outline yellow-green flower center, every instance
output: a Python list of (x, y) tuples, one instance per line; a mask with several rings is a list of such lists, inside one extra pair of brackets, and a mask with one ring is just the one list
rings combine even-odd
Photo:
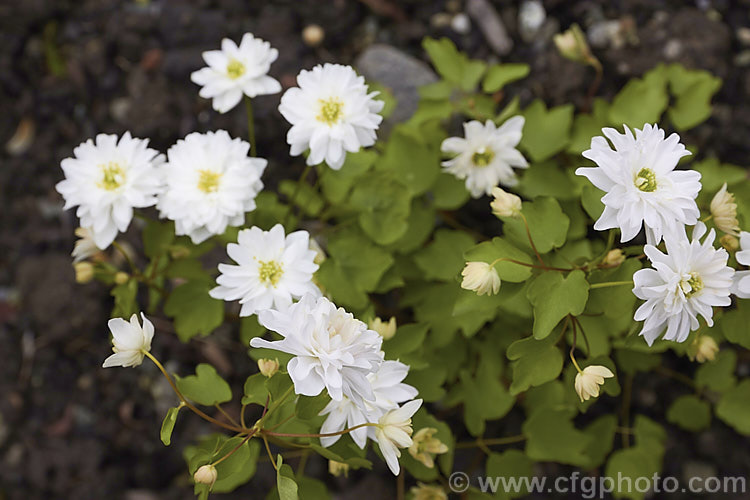
[(487, 149), (483, 147), (476, 151), (472, 156), (472, 162), (475, 166), (480, 167), (484, 167), (490, 164), (496, 154), (490, 149)]
[(246, 69), (243, 63), (235, 59), (231, 59), (228, 63), (226, 69), (228, 77), (233, 80), (241, 77), (245, 73)]
[(219, 187), (220, 180), (222, 175), (221, 173), (208, 170), (200, 170), (199, 172), (198, 189), (205, 193), (212, 193), (217, 191)]
[(317, 120), (330, 126), (336, 124), (341, 120), (343, 113), (343, 102), (339, 99), (335, 97), (324, 100), (325, 99), (319, 99), (320, 108), (319, 113), (316, 117)]
[(102, 172), (102, 178), (97, 184), (98, 187), (109, 191), (113, 191), (121, 187), (125, 181), (125, 173), (122, 167), (117, 163), (112, 161), (98, 166)]
[(701, 278), (698, 273), (694, 272), (690, 272), (687, 279), (683, 278), (683, 279), (680, 283), (680, 287), (687, 298), (691, 297), (702, 290), (704, 288), (704, 284)]
[(283, 274), (283, 269), (276, 261), (270, 260), (272, 261), (259, 261), (259, 280), (263, 283), (269, 284), (275, 287)]
[(656, 174), (650, 169), (646, 168), (642, 168), (638, 173), (634, 181), (636, 187), (644, 192), (652, 192), (657, 189)]

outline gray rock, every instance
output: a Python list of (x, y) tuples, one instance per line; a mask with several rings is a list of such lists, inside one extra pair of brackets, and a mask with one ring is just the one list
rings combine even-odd
[(498, 13), (488, 0), (469, 0), (466, 5), (466, 10), (469, 15), (478, 26), (488, 44), (494, 52), (501, 56), (507, 55), (512, 50), (513, 42), (508, 33)]
[(418, 87), (438, 81), (438, 77), (427, 64), (393, 47), (387, 45), (377, 44), (369, 47), (359, 55), (355, 62), (355, 66), (358, 70), (368, 81), (380, 83), (389, 89), (397, 100), (399, 104), (384, 125), (386, 133), (392, 124), (406, 120), (416, 111), (419, 98)]

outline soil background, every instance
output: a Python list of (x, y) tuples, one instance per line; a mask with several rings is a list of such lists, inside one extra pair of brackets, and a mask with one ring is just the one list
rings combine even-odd
[[(558, 56), (550, 37), (576, 21), (588, 31), (596, 55), (604, 64), (604, 82), (597, 94), (610, 98), (629, 77), (639, 75), (658, 63), (678, 61), (689, 67), (708, 69), (724, 80), (712, 118), (683, 138), (706, 154), (740, 165), (750, 164), (750, 2), (722, 0), (674, 1), (657, 0), (575, 1), (544, 0), (545, 21), (532, 30), (518, 20), (522, 2), (483, 2), (501, 20), (514, 47), (506, 54), (493, 51), (491, 44), (497, 33), (486, 33), (460, 0), (343, 0), (317, 1), (195, 0), (0, 0), (0, 355), (0, 499), (116, 499), (139, 500), (192, 498), (192, 488), (181, 454), (185, 446), (211, 429), (185, 413), (179, 419), (171, 447), (162, 446), (158, 436), (160, 420), (176, 399), (150, 363), (134, 370), (99, 368), (110, 350), (106, 324), (112, 304), (106, 288), (95, 284), (76, 285), (70, 257), (77, 221), (72, 211), (64, 212), (54, 185), (63, 178), (59, 164), (81, 142), (101, 132), (148, 137), (161, 152), (188, 133), (223, 128), (242, 138), (247, 133), (243, 107), (219, 116), (188, 79), (191, 72), (203, 66), (201, 51), (217, 48), (223, 36), (237, 40), (248, 31), (271, 42), (281, 55), (270, 71), (287, 89), (299, 71), (325, 61), (352, 64), (372, 44), (385, 44), (406, 55), (426, 60), (420, 44), (423, 36), (448, 36), (473, 57), (496, 61), (524, 61), (532, 66), (530, 77), (514, 88), (525, 102), (540, 96), (550, 105), (573, 102), (581, 106), (593, 72)], [(750, 443), (716, 420), (710, 429), (693, 436), (670, 426), (664, 473), (680, 478), (703, 474), (749, 476)], [(212, 361), (236, 387), (255, 369), (233, 326), (223, 327), (206, 339), (183, 345), (171, 334), (160, 334), (153, 348), (171, 370), (188, 374), (198, 362)], [(269, 159), (266, 181), (297, 177), (302, 162), (289, 159), (285, 135), (288, 126), (276, 110), (280, 95), (256, 98), (256, 123), (259, 154)], [(360, 472), (338, 479), (325, 475), (326, 462), (313, 458), (306, 471), (324, 479), (338, 498), (394, 498), (396, 482), (378, 459), (373, 472)], [(663, 416), (666, 404), (661, 396), (685, 390), (677, 385), (645, 377), (635, 378), (633, 411)], [(261, 461), (254, 482), (223, 498), (261, 498), (275, 483), (270, 464)], [(322, 27), (326, 35), (321, 45), (313, 48), (302, 40), (302, 30), (312, 23)], [(491, 431), (517, 433), (520, 416), (512, 414)], [(542, 465), (541, 473), (561, 473), (566, 468)], [(469, 463), (474, 455), (458, 456), (459, 463)], [(740, 376), (750, 372), (746, 362), (740, 365)], [(137, 246), (136, 229), (127, 237)], [(689, 494), (675, 494), (668, 498), (694, 498)]]

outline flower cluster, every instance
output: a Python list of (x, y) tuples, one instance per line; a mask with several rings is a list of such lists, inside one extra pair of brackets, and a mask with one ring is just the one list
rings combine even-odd
[[(701, 174), (693, 170), (676, 170), (678, 161), (689, 153), (680, 142), (677, 133), (665, 138), (665, 132), (657, 126), (647, 124), (633, 133), (626, 126), (624, 135), (611, 128), (603, 129), (604, 136), (612, 143), (613, 149), (604, 137), (593, 137), (590, 148), (582, 155), (595, 162), (598, 167), (583, 167), (576, 170), (577, 174), (587, 177), (596, 187), (607, 192), (601, 199), (605, 209), (593, 228), (600, 230), (620, 228), (622, 242), (633, 240), (643, 227), (647, 242), (643, 250), (653, 267), (639, 270), (633, 276), (635, 296), (645, 301), (635, 312), (634, 320), (644, 322), (640, 333), (650, 345), (663, 334), (663, 339), (684, 342), (699, 325), (700, 315), (709, 327), (713, 325), (713, 307), (730, 305), (732, 292), (741, 298), (750, 291), (747, 277), (728, 266), (729, 254), (725, 249), (714, 248), (715, 230), (708, 231), (704, 223), (698, 221), (700, 212), (695, 201), (701, 189)], [(711, 201), (711, 213), (717, 227), (729, 234), (736, 234), (739, 230), (734, 199), (725, 184)], [(740, 264), (750, 264), (750, 260), (741, 252), (737, 252), (737, 259)], [(694, 226), (692, 238), (688, 239), (686, 226)], [(663, 240), (666, 249), (665, 253), (656, 246)]]
[(287, 366), (296, 394), (315, 396), (326, 390), (332, 401), (320, 412), (327, 417), (321, 429), (323, 446), (330, 446), (338, 440), (341, 432), (348, 426), (353, 440), (360, 448), (364, 448), (368, 437), (377, 442), (391, 470), (398, 475), (400, 449), (412, 446), (410, 418), (421, 405), (421, 400), (414, 400), (418, 390), (402, 382), (408, 373), (409, 367), (399, 361), (385, 360), (381, 346), (384, 338), (342, 308), (337, 308), (329, 299), (308, 294), (299, 301), (282, 310), (268, 309), (259, 312), (259, 323), (282, 336), (282, 340), (270, 341), (259, 338), (252, 339), (251, 347), (273, 349), (293, 355)]

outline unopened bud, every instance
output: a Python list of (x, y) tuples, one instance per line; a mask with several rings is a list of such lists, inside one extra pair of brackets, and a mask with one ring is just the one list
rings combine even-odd
[(369, 324), (369, 328), (382, 336), (384, 340), (388, 340), (394, 337), (397, 327), (396, 318), (392, 316), (387, 323), (382, 321), (379, 317), (374, 317)]
[(408, 450), (411, 456), (429, 468), (433, 468), (435, 455), (449, 452), (448, 447), (435, 436), (437, 429), (428, 427), (419, 430), (413, 437), (412, 444)]
[(94, 276), (94, 266), (92, 263), (83, 261), (85, 262), (78, 262), (74, 264), (75, 276), (76, 281), (80, 284), (84, 284), (89, 282), (93, 280)]
[(553, 40), (558, 50), (562, 56), (573, 61), (585, 64), (600, 64), (592, 54), (583, 32), (577, 24), (573, 24), (566, 32), (554, 35)]
[(740, 247), (740, 243), (738, 239), (734, 236), (730, 234), (724, 234), (720, 239), (720, 243), (729, 253), (736, 252)]
[(689, 352), (691, 358), (700, 363), (704, 363), (708, 361), (713, 361), (719, 349), (717, 342), (711, 336), (705, 335), (700, 335), (693, 343)]
[(324, 251), (320, 245), (315, 239), (311, 237), (309, 241), (309, 249), (315, 252), (315, 256), (313, 260), (314, 263), (319, 265), (326, 260), (326, 255)]
[(624, 262), (626, 258), (622, 250), (620, 249), (611, 249), (606, 255), (602, 261), (602, 265), (605, 267), (609, 267), (611, 268), (620, 266)]
[(126, 283), (129, 281), (130, 277), (127, 273), (121, 271), (116, 273), (114, 277), (114, 281), (117, 285), (121, 285)]
[(209, 489), (212, 488), (218, 477), (218, 473), (215, 466), (210, 464), (208, 464), (200, 467), (194, 474), (194, 481), (199, 484), (205, 484), (209, 486)]
[(171, 258), (176, 259), (181, 259), (186, 258), (190, 256), (191, 252), (189, 248), (181, 245), (176, 245), (169, 248), (169, 253)]
[(740, 231), (739, 223), (737, 219), (737, 206), (734, 195), (727, 191), (727, 183), (724, 183), (720, 190), (716, 194), (713, 198), (710, 204), (710, 210), (715, 226), (720, 230), (727, 234), (738, 235)]
[(444, 489), (437, 485), (428, 485), (418, 481), (418, 486), (413, 486), (410, 491), (414, 500), (448, 500), (448, 496)]
[(516, 217), (521, 213), (522, 207), (522, 201), (517, 195), (505, 192), (504, 190), (496, 186), (492, 191), (494, 199), (490, 204), (493, 214), (498, 217)]
[(348, 464), (332, 460), (329, 460), (329, 473), (336, 477), (340, 477), (341, 475), (348, 476), (350, 466)]
[(279, 371), (279, 363), (277, 358), (273, 360), (264, 358), (258, 360), (258, 366), (261, 374), (269, 378)]
[(461, 285), (463, 289), (474, 291), (479, 295), (493, 295), (498, 293), (501, 285), (500, 277), (494, 267), (487, 263), (483, 262), (467, 262), (462, 272), (463, 279)]
[(310, 24), (303, 29), (302, 34), (302, 38), (305, 44), (311, 47), (316, 47), (320, 45), (323, 41), (325, 36), (325, 32), (322, 27), (316, 24)]

